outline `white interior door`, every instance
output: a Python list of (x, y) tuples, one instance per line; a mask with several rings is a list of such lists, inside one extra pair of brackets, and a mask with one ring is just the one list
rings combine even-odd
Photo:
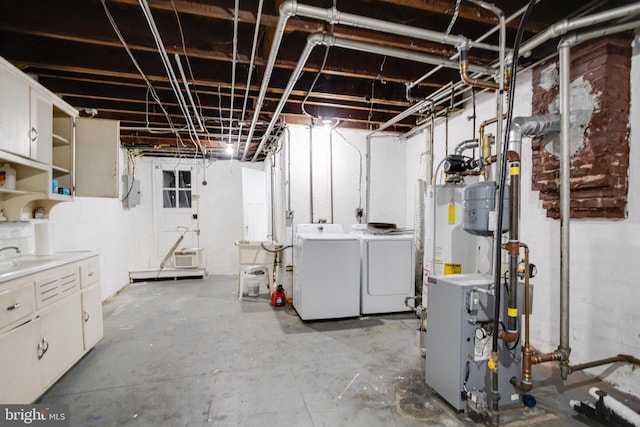
[(196, 163), (159, 161), (154, 161), (154, 208), (155, 230), (154, 235), (155, 247), (153, 265), (158, 265), (171, 249), (178, 239), (183, 236), (182, 240), (176, 248), (199, 248), (199, 222), (198, 218), (197, 167)]
[(266, 240), (269, 233), (268, 228), (267, 191), (266, 180), (266, 172), (248, 168), (242, 168), (243, 200), (244, 239), (249, 240)]

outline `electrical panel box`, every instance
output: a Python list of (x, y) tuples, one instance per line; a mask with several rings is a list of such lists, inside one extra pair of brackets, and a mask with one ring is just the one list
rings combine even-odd
[(132, 208), (140, 204), (141, 193), (140, 190), (140, 181), (136, 179), (131, 175), (123, 175), (122, 178), (123, 184), (123, 188), (122, 199), (123, 207), (127, 207)]
[[(491, 354), (494, 311), (494, 297), (488, 293), (492, 283), (492, 278), (477, 274), (454, 274), (429, 277), (429, 292), (427, 314), (425, 381), (432, 389), (457, 410), (473, 410), (482, 413), (490, 404), (491, 378), (491, 370), (486, 366)], [(509, 381), (513, 377), (521, 378), (521, 342), (505, 343), (499, 340), (498, 388), (501, 398), (499, 403), (501, 407), (519, 403), (520, 393)], [(522, 307), (524, 287), (521, 283), (518, 287), (519, 311)], [(501, 318), (506, 319), (506, 308), (503, 308)]]

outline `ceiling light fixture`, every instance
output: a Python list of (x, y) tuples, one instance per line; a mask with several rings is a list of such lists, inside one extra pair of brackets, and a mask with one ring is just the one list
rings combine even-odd
[(234, 150), (233, 145), (229, 144), (228, 144), (226, 148), (226, 153), (230, 155), (232, 155), (234, 154)]

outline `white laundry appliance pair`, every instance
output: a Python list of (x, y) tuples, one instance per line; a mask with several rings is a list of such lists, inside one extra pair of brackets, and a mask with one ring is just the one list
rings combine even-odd
[(296, 229), (294, 256), (293, 305), (302, 320), (315, 320), (354, 317), (365, 314), (400, 312), (410, 310), (405, 303), (405, 298), (414, 296), (415, 250), (413, 235), (400, 232), (379, 232), (367, 228), (366, 224), (353, 226), (350, 234), (344, 232), (340, 224), (299, 224)]
[(415, 297), (415, 246), (413, 233), (394, 228), (386, 229), (379, 229), (363, 224), (354, 224), (350, 231), (361, 240), (361, 314), (375, 314), (407, 311), (411, 309), (405, 304), (406, 297)]

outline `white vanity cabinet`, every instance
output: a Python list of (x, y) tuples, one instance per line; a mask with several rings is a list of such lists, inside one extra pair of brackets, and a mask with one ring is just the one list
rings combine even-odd
[[(0, 361), (0, 403), (32, 403), (52, 385), (103, 337), (99, 274), (97, 269), (99, 258), (95, 255), (72, 255), (66, 260), (54, 260), (54, 266), (15, 279), (0, 283)], [(89, 268), (94, 274), (85, 274)], [(91, 279), (83, 281), (86, 276)]]

